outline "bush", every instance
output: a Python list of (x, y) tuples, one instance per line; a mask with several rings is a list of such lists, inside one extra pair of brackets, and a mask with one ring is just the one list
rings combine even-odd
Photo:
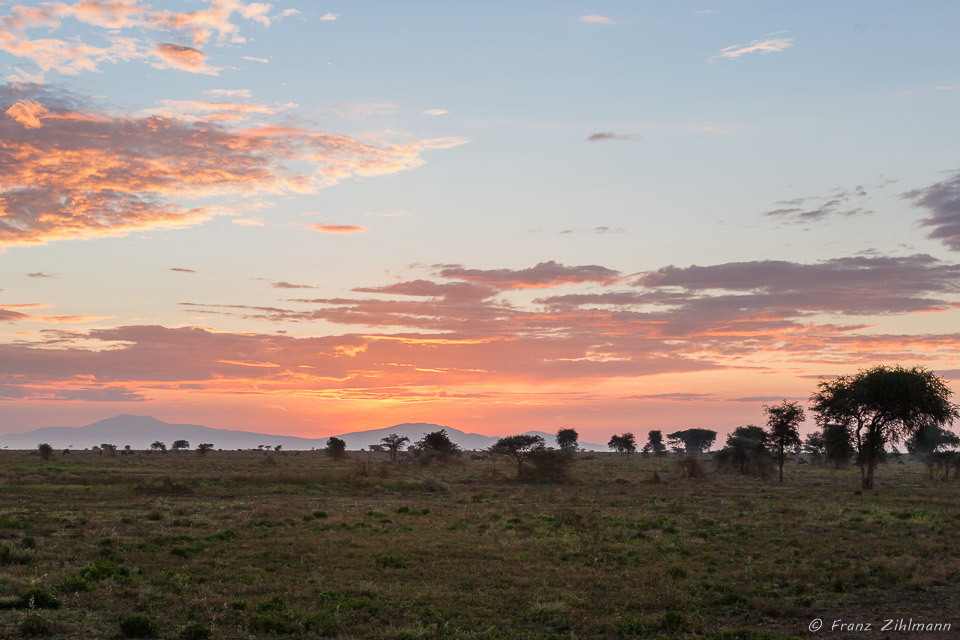
[(186, 626), (181, 632), (179, 636), (180, 640), (208, 640), (212, 637), (212, 633), (209, 628), (199, 623), (194, 622)]
[(18, 634), (23, 637), (31, 637), (50, 634), (50, 628), (44, 619), (37, 615), (30, 615), (19, 622), (17, 626)]
[(52, 459), (53, 455), (53, 450), (52, 446), (46, 443), (38, 444), (38, 451), (40, 456), (44, 461), (48, 461)]
[(540, 449), (531, 452), (526, 460), (527, 464), (523, 468), (520, 480), (526, 482), (561, 483), (569, 481), (569, 474), (570, 468), (575, 459), (574, 451), (567, 449)]
[(678, 464), (680, 466), (682, 477), (687, 478), (695, 478), (697, 479), (705, 477), (705, 472), (703, 466), (697, 458), (692, 456), (689, 456), (679, 461)]
[(159, 627), (157, 623), (146, 615), (140, 614), (133, 614), (122, 618), (119, 623), (120, 630), (122, 637), (129, 638), (146, 638), (157, 634)]
[(40, 587), (32, 587), (19, 597), (16, 604), (16, 608), (29, 609), (58, 609), (61, 605), (60, 600), (44, 588)]

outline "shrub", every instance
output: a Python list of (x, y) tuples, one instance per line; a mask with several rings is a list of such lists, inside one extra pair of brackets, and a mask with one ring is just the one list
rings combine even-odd
[(159, 626), (154, 620), (143, 614), (134, 614), (121, 618), (119, 625), (122, 637), (129, 638), (146, 638), (157, 634), (159, 630)]
[(50, 634), (50, 628), (44, 619), (38, 615), (29, 615), (18, 623), (17, 628), (18, 634), (23, 637), (31, 637)]
[(321, 611), (307, 616), (304, 621), (304, 625), (307, 630), (313, 632), (317, 635), (323, 637), (336, 635), (339, 627), (339, 625), (335, 617), (327, 611)]
[(4, 543), (0, 543), (0, 566), (19, 564), (28, 564), (32, 557), (27, 553), (15, 550)]
[(187, 625), (181, 632), (179, 636), (180, 640), (208, 640), (212, 637), (212, 633), (209, 628), (199, 623), (194, 622)]
[(520, 480), (527, 482), (561, 483), (569, 481), (569, 470), (575, 459), (573, 451), (569, 449), (540, 449), (531, 452), (527, 459), (527, 464), (523, 468)]
[(680, 466), (682, 477), (687, 478), (697, 478), (697, 479), (705, 477), (705, 473), (703, 466), (697, 458), (692, 456), (689, 456), (679, 461), (678, 464)]
[(29, 589), (19, 597), (15, 606), (18, 608), (29, 609), (58, 609), (61, 605), (60, 600), (44, 588), (37, 586)]
[(52, 459), (53, 455), (53, 450), (52, 446), (46, 443), (38, 444), (38, 451), (40, 456), (44, 461), (48, 461)]

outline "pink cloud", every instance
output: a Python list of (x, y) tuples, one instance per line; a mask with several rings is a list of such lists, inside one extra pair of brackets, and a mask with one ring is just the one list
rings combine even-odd
[(360, 226), (323, 223), (317, 223), (309, 226), (310, 229), (324, 233), (335, 234), (345, 234), (360, 233), (366, 231), (368, 227)]
[[(5, 176), (0, 198), (0, 244), (37, 244), (59, 239), (119, 235), (140, 229), (177, 228), (199, 223), (216, 215), (234, 213), (229, 206), (189, 206), (190, 200), (209, 197), (246, 198), (255, 193), (313, 193), (349, 177), (387, 175), (422, 165), (422, 151), (461, 143), (450, 139), (416, 141), (399, 144), (361, 142), (348, 137), (300, 128), (264, 127), (235, 131), (220, 126), (165, 117), (127, 118), (53, 106), (62, 101), (45, 89), (44, 104), (31, 99), (33, 113), (46, 107), (41, 128), (26, 128), (14, 118), (0, 118), (0, 171)], [(0, 108), (8, 111), (24, 99), (3, 104), (5, 91), (0, 87)]]
[(154, 52), (160, 60), (160, 67), (166, 67), (186, 71), (211, 75), (217, 75), (220, 70), (207, 64), (205, 54), (199, 50), (191, 47), (175, 44), (164, 43), (154, 46)]

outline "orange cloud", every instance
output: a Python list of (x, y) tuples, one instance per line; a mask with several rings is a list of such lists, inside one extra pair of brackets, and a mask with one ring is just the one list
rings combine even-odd
[(316, 224), (312, 224), (309, 228), (323, 233), (338, 234), (343, 234), (360, 233), (366, 231), (367, 227), (361, 226), (324, 223), (318, 223)]
[[(25, 128), (18, 120), (0, 118), (0, 168), (5, 180), (0, 195), (0, 244), (40, 244), (59, 239), (119, 235), (140, 229), (185, 227), (217, 215), (233, 213), (229, 206), (190, 206), (184, 203), (200, 197), (220, 196), (244, 198), (256, 193), (313, 193), (348, 177), (384, 175), (416, 167), (423, 163), (422, 151), (461, 142), (429, 140), (399, 144), (360, 142), (348, 137), (299, 128), (267, 127), (233, 131), (214, 125), (168, 117), (124, 118), (32, 102), (31, 113), (47, 107), (41, 128)], [(0, 87), (0, 110), (6, 97), (8, 111), (23, 100), (9, 100), (14, 91)], [(344, 227), (341, 232), (355, 232), (363, 229)]]
[(154, 46), (154, 52), (161, 61), (160, 67), (166, 67), (186, 71), (211, 75), (217, 75), (220, 69), (207, 64), (205, 54), (199, 50), (191, 47), (175, 44), (164, 43)]
[(5, 113), (28, 129), (40, 128), (42, 125), (40, 118), (48, 112), (47, 108), (38, 103), (25, 100), (21, 100), (10, 107)]

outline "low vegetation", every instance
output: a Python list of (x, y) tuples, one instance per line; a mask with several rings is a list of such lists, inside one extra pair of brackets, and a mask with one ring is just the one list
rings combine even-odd
[(743, 431), (745, 457), (718, 467), (716, 454), (623, 455), (578, 453), (506, 438), (505, 455), (443, 455), (442, 438), (422, 451), (432, 462), (391, 460), (391, 452), (348, 452), (339, 460), (323, 452), (209, 452), (199, 455), (108, 456), (85, 450), (44, 462), (37, 452), (0, 452), (0, 637), (85, 638), (744, 638), (756, 640), (807, 637), (806, 626), (815, 617), (876, 618), (875, 611), (904, 611), (915, 619), (941, 621), (960, 608), (959, 480), (932, 474), (920, 460), (888, 458), (876, 478), (876, 491), (861, 491), (857, 467), (799, 463), (788, 455), (782, 485), (768, 456), (766, 478), (749, 473), (761, 428)]

